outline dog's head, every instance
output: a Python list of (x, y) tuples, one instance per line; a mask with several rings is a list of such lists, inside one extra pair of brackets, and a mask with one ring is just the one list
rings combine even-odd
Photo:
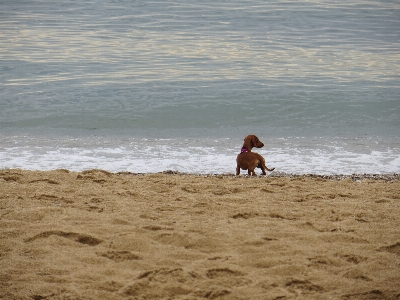
[(251, 135), (247, 136), (244, 140), (246, 141), (250, 141), (252, 147), (261, 148), (265, 145), (259, 140), (257, 136), (253, 135)]

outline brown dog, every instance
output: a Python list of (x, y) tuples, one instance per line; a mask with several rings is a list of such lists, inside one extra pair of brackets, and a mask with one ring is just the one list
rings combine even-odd
[(236, 175), (240, 175), (240, 169), (244, 170), (248, 170), (248, 174), (253, 176), (257, 175), (254, 170), (257, 167), (262, 169), (262, 175), (266, 175), (265, 170), (272, 171), (276, 168), (269, 169), (266, 167), (264, 158), (260, 154), (251, 152), (252, 147), (261, 148), (265, 145), (258, 139), (258, 137), (254, 135), (249, 135), (244, 139), (244, 143), (242, 147), (241, 152), (237, 157), (237, 162)]

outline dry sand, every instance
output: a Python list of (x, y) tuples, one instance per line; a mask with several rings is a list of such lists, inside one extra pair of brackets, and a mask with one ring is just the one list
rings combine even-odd
[(13, 170), (0, 170), (0, 219), (1, 225), (0, 264), (0, 299), (294, 299), (400, 299), (400, 180), (331, 180), (303, 177), (257, 178), (214, 176), (153, 174), (142, 175), (112, 174), (98, 169), (79, 173), (60, 170), (48, 172)]

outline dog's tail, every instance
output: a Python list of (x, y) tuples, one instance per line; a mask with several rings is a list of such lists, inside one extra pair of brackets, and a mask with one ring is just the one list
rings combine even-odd
[(262, 162), (257, 166), (262, 169), (263, 166), (264, 168), (264, 169), (271, 172), (275, 170), (275, 168), (269, 169), (266, 165), (264, 160), (263, 162)]

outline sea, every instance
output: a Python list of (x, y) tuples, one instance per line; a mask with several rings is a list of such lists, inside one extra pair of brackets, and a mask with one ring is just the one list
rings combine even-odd
[(400, 172), (400, 2), (396, 0), (277, 0), (270, 1), (180, 0), (163, 1), (133, 0), (1, 0), (0, 5), (0, 169), (52, 170), (63, 169), (74, 171), (101, 169), (113, 172), (154, 173), (168, 171), (199, 174), (234, 174), (236, 167), (236, 159), (246, 135), (255, 134), (266, 145), (262, 148), (254, 150), (264, 156), (267, 166), (279, 172), (293, 174), (388, 174)]

